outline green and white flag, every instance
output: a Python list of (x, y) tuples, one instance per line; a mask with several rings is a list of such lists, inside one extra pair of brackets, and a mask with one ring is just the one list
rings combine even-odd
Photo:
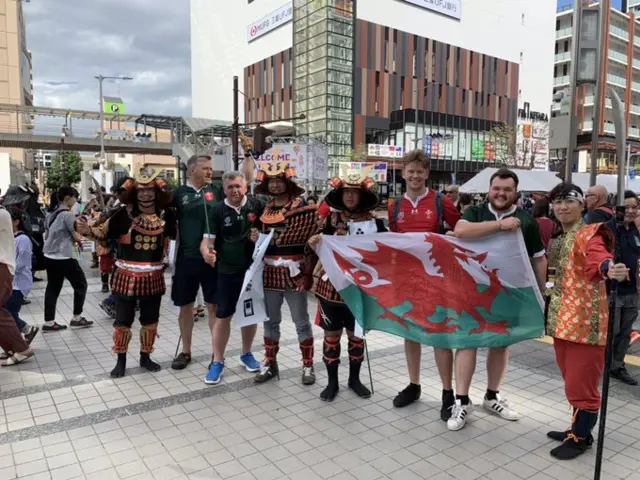
[(543, 336), (544, 327), (543, 302), (521, 232), (501, 232), (476, 241), (462, 241), (449, 236), (419, 233), (402, 234), (386, 233), (358, 236), (323, 236), (316, 249), (326, 273), (364, 331), (375, 330), (387, 332), (416, 342), (441, 348), (461, 348), (500, 347)]

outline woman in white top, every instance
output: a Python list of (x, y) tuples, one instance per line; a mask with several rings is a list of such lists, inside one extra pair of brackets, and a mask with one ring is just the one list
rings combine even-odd
[[(5, 305), (13, 292), (13, 278), (15, 270), (15, 248), (13, 226), (10, 214), (4, 208), (0, 207), (0, 305)], [(22, 362), (34, 355), (32, 348), (27, 344), (17, 327), (12, 316), (4, 307), (0, 307), (0, 348), (4, 349), (6, 359), (1, 366), (15, 365)]]

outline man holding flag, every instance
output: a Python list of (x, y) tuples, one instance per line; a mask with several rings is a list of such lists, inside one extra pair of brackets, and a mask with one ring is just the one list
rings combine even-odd
[[(455, 237), (465, 240), (483, 238), (502, 231), (522, 231), (527, 251), (535, 273), (540, 290), (543, 291), (545, 285), (547, 262), (537, 223), (535, 219), (516, 206), (518, 181), (517, 174), (503, 167), (491, 176), (488, 197), (489, 203), (474, 206), (467, 210), (455, 228)], [(458, 349), (455, 356), (456, 398), (452, 414), (447, 424), (449, 430), (460, 430), (465, 426), (468, 415), (472, 410), (472, 403), (469, 398), (469, 389), (476, 365), (477, 349)], [(488, 385), (483, 403), (484, 408), (490, 412), (512, 421), (519, 419), (519, 415), (498, 392), (507, 367), (508, 359), (507, 347), (489, 348), (487, 359)]]
[[(404, 159), (403, 177), (407, 187), (406, 193), (388, 204), (390, 231), (400, 233), (419, 232), (444, 233), (445, 222), (453, 229), (460, 218), (460, 214), (450, 198), (426, 187), (430, 167), (429, 158), (421, 151), (417, 150), (407, 154)], [(410, 384), (394, 398), (393, 405), (399, 408), (406, 406), (419, 399), (421, 394), (420, 377), (421, 344), (410, 340), (405, 339), (405, 351), (410, 380)], [(451, 349), (434, 348), (434, 356), (443, 387), (442, 396), (441, 419), (446, 422), (449, 418), (454, 404), (453, 378), (453, 353)]]
[(311, 288), (313, 281), (312, 275), (303, 275), (304, 251), (308, 240), (315, 232), (318, 225), (315, 206), (308, 206), (302, 197), (304, 190), (294, 182), (295, 170), (285, 162), (272, 163), (260, 163), (257, 179), (260, 183), (253, 191), (257, 194), (272, 196), (259, 219), (262, 232), (267, 233), (273, 228), (274, 234), (264, 258), (264, 272), (263, 279), (266, 313), (269, 319), (264, 323), (265, 360), (262, 368), (255, 378), (255, 383), (264, 383), (279, 375), (277, 356), (279, 349), (282, 302), (287, 301), (298, 336), (299, 346), (302, 356), (302, 384), (307, 385), (315, 384), (315, 376), (313, 364), (314, 345), (312, 327), (309, 318), (307, 302), (307, 291)]
[[(257, 232), (253, 226), (264, 209), (264, 203), (256, 197), (246, 196), (247, 187), (244, 175), (238, 172), (226, 172), (223, 177), (225, 199), (214, 206), (208, 215), (208, 232), (203, 235), (200, 246), (200, 252), (208, 265), (217, 267), (216, 317), (212, 328), (213, 360), (204, 381), (207, 384), (215, 385), (219, 383), (224, 371), (225, 361), (224, 354), (230, 336), (231, 320), (236, 310), (236, 305), (241, 294), (245, 274), (252, 262), (254, 243), (257, 239)], [(257, 324), (242, 327), (242, 354), (239, 362), (250, 372), (258, 372), (262, 366), (254, 357), (251, 348), (257, 329)]]

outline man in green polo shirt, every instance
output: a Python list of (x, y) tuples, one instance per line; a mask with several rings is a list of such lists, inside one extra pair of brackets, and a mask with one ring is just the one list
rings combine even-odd
[(177, 255), (172, 285), (171, 297), (174, 304), (180, 308), (179, 324), (182, 341), (182, 352), (172, 361), (172, 369), (184, 369), (191, 361), (192, 334), (194, 325), (193, 307), (199, 288), (202, 287), (204, 300), (208, 308), (210, 329), (212, 328), (215, 318), (216, 273), (214, 268), (205, 262), (200, 251), (200, 244), (206, 229), (206, 216), (213, 206), (224, 198), (222, 185), (212, 183), (212, 161), (210, 156), (192, 156), (187, 162), (188, 183), (174, 190), (173, 206), (176, 210), (178, 222), (178, 232)]
[[(242, 288), (245, 273), (252, 261), (255, 238), (250, 238), (254, 224), (261, 215), (265, 206), (265, 202), (255, 197), (246, 195), (247, 187), (245, 178), (240, 172), (227, 172), (223, 177), (225, 199), (213, 207), (209, 214), (209, 224), (211, 231), (201, 236), (200, 251), (205, 261), (210, 265), (217, 265), (217, 306), (216, 317), (212, 330), (212, 338), (214, 357), (204, 381), (205, 383), (214, 385), (220, 382), (224, 369), (224, 354), (230, 335), (230, 325)], [(239, 362), (250, 372), (258, 372), (262, 365), (256, 360), (251, 351), (252, 345), (257, 329), (257, 325), (242, 327), (242, 354)]]
[[(516, 205), (518, 182), (518, 176), (510, 169), (502, 168), (494, 173), (490, 180), (488, 197), (489, 203), (474, 206), (468, 209), (456, 226), (454, 234), (459, 239), (471, 239), (485, 237), (503, 231), (515, 231), (520, 229), (540, 288), (544, 288), (546, 278), (547, 260), (536, 220)], [(486, 410), (507, 420), (514, 421), (519, 419), (519, 415), (498, 392), (506, 370), (508, 361), (508, 351), (506, 347), (489, 348), (487, 359), (487, 369), (488, 385), (482, 405)], [(465, 426), (468, 415), (472, 410), (472, 404), (469, 398), (469, 390), (476, 363), (477, 350), (473, 349), (456, 350), (455, 362), (456, 398), (451, 417), (447, 424), (449, 430), (459, 430)]]

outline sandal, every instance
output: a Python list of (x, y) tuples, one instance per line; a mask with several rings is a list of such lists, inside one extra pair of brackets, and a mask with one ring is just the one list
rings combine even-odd
[(5, 360), (13, 356), (13, 352), (9, 351), (8, 353), (6, 352), (4, 352), (0, 353), (0, 360)]
[(4, 367), (17, 365), (25, 361), (34, 356), (34, 349), (30, 348), (24, 352), (20, 353), (19, 352), (10, 357), (4, 362), (2, 362), (1, 366)]

